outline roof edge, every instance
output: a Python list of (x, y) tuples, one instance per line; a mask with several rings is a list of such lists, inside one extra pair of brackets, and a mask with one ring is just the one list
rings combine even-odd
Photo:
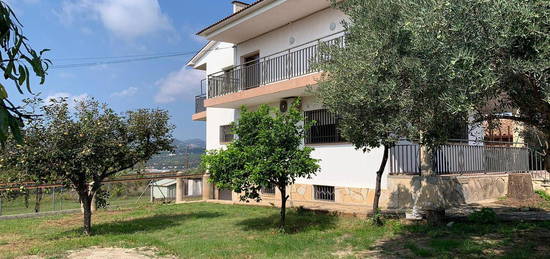
[[(233, 19), (236, 17), (240, 17), (246, 15), (245, 13), (248, 13), (251, 9), (252, 8), (259, 5), (260, 3), (267, 2), (267, 0), (258, 0), (255, 2), (250, 4), (237, 12), (234, 13), (220, 20), (196, 33), (196, 35), (203, 36), (202, 34), (208, 30), (228, 20)], [(235, 1), (241, 3), (243, 3), (239, 1)]]
[(218, 42), (216, 41), (210, 41), (204, 45), (187, 63), (186, 66), (190, 66), (191, 67), (195, 66), (197, 61), (208, 53), (213, 46)]

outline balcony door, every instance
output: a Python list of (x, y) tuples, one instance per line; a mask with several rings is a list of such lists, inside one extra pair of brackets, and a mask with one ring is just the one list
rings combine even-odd
[(244, 62), (243, 69), (243, 76), (244, 78), (243, 83), (244, 83), (243, 87), (246, 91), (246, 89), (254, 88), (259, 86), (260, 82), (261, 75), (260, 72), (259, 53), (257, 53), (246, 57), (244, 57), (243, 62)]

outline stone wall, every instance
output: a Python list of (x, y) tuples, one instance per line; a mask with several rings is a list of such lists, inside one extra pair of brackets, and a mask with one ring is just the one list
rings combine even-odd
[[(443, 207), (447, 208), (469, 203), (474, 203), (486, 200), (495, 199), (506, 196), (508, 189), (508, 174), (485, 174), (483, 175), (454, 175), (432, 176), (398, 176), (394, 175), (388, 177), (388, 189), (382, 191), (379, 206), (383, 209), (410, 209), (415, 205), (421, 208)], [(295, 207), (302, 206), (306, 208), (356, 214), (363, 214), (370, 210), (374, 197), (374, 189), (362, 188), (335, 187), (335, 201), (322, 201), (314, 199), (314, 185), (302, 184), (295, 184), (289, 187), (289, 194), (288, 207)], [(233, 193), (232, 203), (280, 207), (280, 194), (277, 189), (275, 194), (263, 194), (260, 202), (251, 201), (247, 203), (240, 201), (238, 193)]]
[(491, 175), (455, 175), (433, 176), (390, 176), (388, 190), (390, 194), (387, 207), (396, 209), (411, 208), (415, 205), (420, 208), (430, 208), (437, 207), (448, 208), (463, 204), (474, 203), (485, 200), (494, 199), (505, 196), (508, 190), (508, 174), (493, 174)]

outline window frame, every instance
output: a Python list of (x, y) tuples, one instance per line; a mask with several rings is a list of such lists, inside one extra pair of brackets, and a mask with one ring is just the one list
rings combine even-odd
[[(275, 195), (276, 193), (276, 188), (274, 184), (269, 184), (269, 186), (267, 187), (262, 187), (261, 189), (261, 193), (265, 195)], [(273, 190), (271, 193), (271, 189)]]
[[(304, 143), (307, 145), (331, 144), (344, 143), (348, 142), (342, 137), (338, 128), (339, 122), (339, 118), (331, 113), (326, 109), (318, 109), (314, 110), (304, 111), (304, 117), (305, 123), (316, 121), (308, 130), (305, 135)], [(313, 134), (314, 131), (321, 131), (323, 130), (327, 130), (335, 132), (331, 135)], [(325, 129), (321, 129), (324, 125)], [(331, 127), (335, 127), (332, 130)]]
[[(227, 124), (225, 125), (220, 125), (219, 130), (219, 140), (221, 144), (227, 143), (231, 143), (235, 138), (235, 134), (230, 133), (233, 129), (233, 125), (231, 124)], [(230, 137), (228, 139), (228, 136), (232, 136)]]
[[(335, 202), (336, 200), (336, 190), (334, 186), (322, 185), (313, 185), (313, 199), (317, 201)], [(323, 192), (330, 191), (330, 189), (332, 193), (327, 194), (319, 194), (319, 192)], [(329, 195), (327, 196), (331, 198), (323, 198), (323, 196), (321, 195)], [(324, 190), (319, 191), (321, 190), (318, 189), (323, 188)]]

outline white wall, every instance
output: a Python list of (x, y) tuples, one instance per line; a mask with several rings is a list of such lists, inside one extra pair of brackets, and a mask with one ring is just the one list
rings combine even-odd
[(221, 42), (217, 42), (217, 43), (213, 45), (210, 51), (205, 54), (202, 58), (197, 61), (195, 67), (198, 67), (205, 63), (206, 63), (206, 74), (208, 75), (217, 72), (221, 71), (225, 68), (233, 65), (234, 59), (234, 45), (230, 43)]
[[(345, 17), (342, 12), (332, 9), (327, 9), (248, 41), (236, 45), (235, 55), (223, 50), (223, 56), (213, 55), (208, 55), (204, 58), (207, 62), (207, 74), (220, 71), (231, 63), (240, 64), (242, 56), (258, 51), (262, 57), (344, 30), (341, 22)], [(356, 150), (351, 144), (345, 143), (343, 144), (328, 144), (312, 146), (316, 149), (311, 155), (320, 160), (321, 171), (311, 179), (299, 179), (297, 183), (360, 188), (375, 188), (376, 171), (382, 158), (383, 149), (376, 149), (366, 153)], [(238, 111), (232, 109), (212, 108), (207, 108), (207, 149), (218, 149), (223, 147), (219, 142), (220, 126), (228, 124), (238, 118)], [(311, 97), (304, 97), (302, 109), (307, 110), (321, 109), (321, 106)], [(382, 188), (386, 188), (387, 169), (382, 182)], [(292, 45), (288, 42), (290, 37), (294, 37), (295, 41)], [(279, 103), (271, 103), (270, 106), (278, 107)], [(335, 28), (331, 30), (331, 24), (336, 24)], [(228, 61), (231, 56), (231, 62)]]
[[(334, 9), (326, 9), (316, 13), (290, 24), (247, 41), (241, 43), (236, 46), (236, 64), (240, 64), (240, 58), (254, 52), (259, 51), (261, 57), (282, 51), (340, 31), (344, 29), (341, 22), (346, 16), (341, 12)], [(290, 37), (294, 37), (295, 41), (292, 45), (289, 41)], [(330, 30), (330, 26), (334, 23), (336, 26), (334, 30)]]

